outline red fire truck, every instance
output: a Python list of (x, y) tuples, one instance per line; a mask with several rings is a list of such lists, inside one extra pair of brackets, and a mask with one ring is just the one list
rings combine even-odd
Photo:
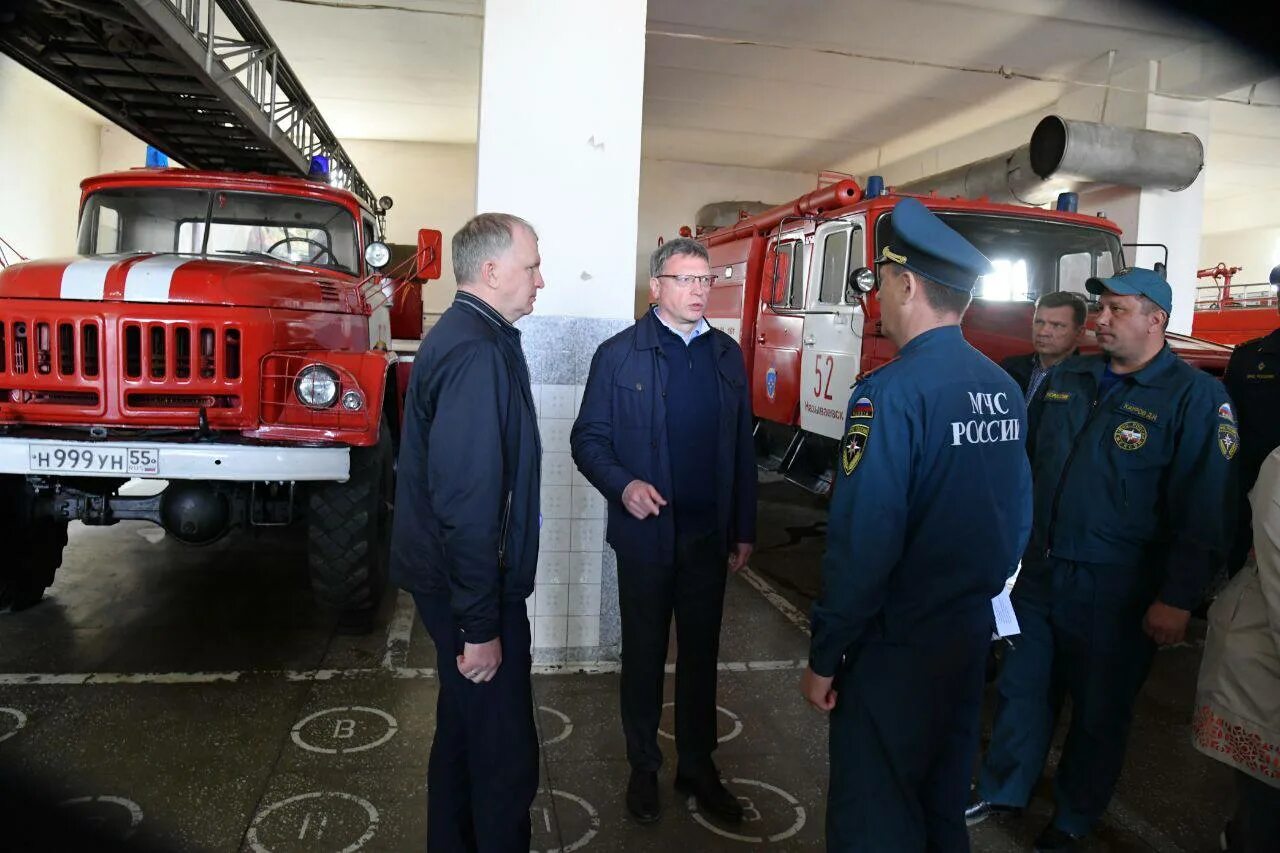
[[(125, 519), (153, 521), (178, 540), (195, 545), (210, 543), (234, 528), (306, 524), (312, 585), (319, 601), (357, 622), (368, 617), (385, 584), (394, 456), (402, 400), (392, 339), (421, 337), (421, 299), (416, 287), (383, 274), (393, 253), (378, 237), (381, 213), (354, 194), (322, 180), (178, 169), (139, 169), (84, 180), (76, 257), (14, 264), (0, 271), (0, 523), (7, 554), (0, 568), (0, 608), (22, 609), (39, 601), (60, 563), (69, 520), (106, 525)], [(439, 276), (439, 232), (423, 230), (408, 279), (425, 280)], [(120, 494), (129, 479), (165, 480), (168, 487), (150, 497)]]
[[(720, 277), (708, 301), (708, 320), (740, 341), (752, 381), (759, 458), (795, 482), (820, 494), (830, 489), (836, 443), (842, 433), (849, 390), (858, 375), (890, 360), (897, 350), (880, 330), (878, 301), (869, 296), (874, 282), (873, 263), (886, 239), (893, 206), (903, 195), (886, 190), (878, 177), (872, 177), (866, 192), (853, 180), (843, 180), (700, 237), (709, 250), (713, 272)], [(994, 360), (1030, 350), (1030, 321), (1036, 296), (1055, 290), (1072, 290), (1085, 295), (1084, 282), (1091, 276), (1107, 276), (1126, 265), (1120, 229), (1107, 219), (1075, 212), (934, 196), (918, 197), (990, 258), (996, 271), (982, 279), (962, 325), (969, 341)], [(1178, 335), (1169, 335), (1176, 353), (1209, 372), (1222, 374), (1231, 348)], [(1097, 348), (1090, 337), (1086, 350)]]

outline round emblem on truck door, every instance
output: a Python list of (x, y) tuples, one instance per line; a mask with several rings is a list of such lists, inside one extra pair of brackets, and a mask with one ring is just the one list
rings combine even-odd
[(1145, 444), (1148, 436), (1146, 427), (1137, 421), (1126, 421), (1118, 426), (1114, 433), (1114, 441), (1121, 450), (1132, 451), (1139, 449)]
[(767, 396), (771, 401), (775, 398), (777, 386), (777, 372), (775, 368), (771, 366), (767, 371), (765, 377), (765, 388)]

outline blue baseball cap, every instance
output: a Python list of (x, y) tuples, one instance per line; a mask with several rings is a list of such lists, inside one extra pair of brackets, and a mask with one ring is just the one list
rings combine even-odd
[(1109, 278), (1089, 278), (1086, 282), (1086, 290), (1095, 295), (1101, 295), (1105, 290), (1120, 295), (1136, 295), (1145, 296), (1150, 299), (1167, 313), (1172, 312), (1172, 292), (1170, 286), (1163, 276), (1151, 269), (1134, 267), (1121, 270), (1117, 275)]
[(946, 224), (917, 199), (909, 197), (898, 202), (891, 211), (891, 238), (876, 263), (892, 262), (946, 287), (971, 293), (979, 277), (993, 272), (990, 261), (966, 239)]

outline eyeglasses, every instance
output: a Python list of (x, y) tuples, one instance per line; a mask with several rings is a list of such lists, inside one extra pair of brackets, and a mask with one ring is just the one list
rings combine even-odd
[(679, 287), (688, 288), (696, 284), (701, 287), (711, 288), (718, 279), (718, 276), (712, 274), (704, 275), (670, 274), (660, 274), (654, 277), (661, 279), (664, 278), (673, 280)]

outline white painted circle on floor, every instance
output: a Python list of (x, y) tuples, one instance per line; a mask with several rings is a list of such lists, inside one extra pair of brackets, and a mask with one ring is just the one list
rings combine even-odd
[[(583, 798), (568, 792), (556, 789), (539, 789), (538, 794), (560, 798), (579, 807), (581, 812), (573, 815), (574, 823), (586, 825), (574, 841), (567, 843), (562, 847), (555, 847), (542, 851), (531, 849), (530, 853), (572, 853), (587, 846), (599, 832), (600, 820), (598, 813), (591, 803)], [(538, 835), (540, 830), (544, 830), (545, 835), (549, 836), (555, 831), (549, 808), (545, 806), (540, 806), (535, 802), (531, 814), (534, 836)]]
[[(85, 815), (85, 821), (90, 820), (116, 840), (126, 840), (131, 837), (142, 822), (144, 817), (141, 807), (135, 802), (126, 798), (107, 795), (78, 797), (62, 801), (59, 805), (64, 808), (73, 808)], [(128, 821), (128, 826), (120, 826), (126, 814)], [(108, 805), (112, 808), (102, 808)]]
[(538, 706), (537, 709), (555, 717), (561, 721), (563, 725), (563, 730), (555, 737), (544, 742), (544, 747), (561, 742), (565, 740), (572, 734), (574, 727), (572, 721), (567, 715), (560, 711), (548, 706)]
[[(781, 810), (770, 809), (763, 813), (752, 799), (739, 794), (738, 798), (745, 808), (743, 825), (768, 821), (772, 818), (774, 823), (785, 818), (788, 811), (795, 814), (791, 824), (785, 828), (767, 835), (749, 835), (733, 833), (711, 823), (697, 809), (696, 797), (690, 796), (687, 801), (687, 806), (694, 820), (707, 829), (725, 838), (752, 844), (784, 841), (794, 836), (805, 826), (807, 812), (795, 797), (778, 787), (756, 780), (735, 778), (727, 780), (728, 785), (754, 787), (775, 795), (786, 804)], [(773, 811), (781, 811), (776, 819)]]
[[(728, 718), (732, 724), (732, 728), (728, 733), (718, 736), (717, 743), (724, 743), (733, 739), (740, 735), (743, 730), (743, 725), (740, 718), (733, 712), (721, 706), (717, 706), (717, 712)], [(659, 726), (658, 734), (668, 740), (674, 740), (674, 736)], [(674, 708), (675, 702), (665, 702), (661, 709)]]
[[(336, 841), (326, 837), (334, 829), (329, 822), (342, 815), (335, 815), (333, 805), (327, 806), (313, 801), (338, 800), (337, 806), (347, 802), (363, 812), (368, 823), (362, 834), (354, 841), (338, 849), (338, 853), (354, 853), (370, 841), (376, 833), (379, 817), (377, 810), (368, 800), (342, 792), (310, 792), (290, 797), (267, 806), (254, 817), (245, 839), (254, 853), (272, 853), (276, 849), (294, 849), (310, 851), (334, 849), (329, 845), (342, 843), (341, 837)], [(261, 835), (266, 834), (288, 838), (287, 847), (269, 848)], [(338, 831), (348, 828), (340, 822), (337, 827)], [(349, 837), (354, 832), (350, 830), (344, 834)]]
[[(0, 707), (0, 726), (0, 743), (16, 735), (20, 730), (24, 728), (27, 722), (27, 716), (21, 711), (15, 708), (4, 707)], [(12, 724), (3, 721), (3, 717), (12, 719)]]
[[(292, 729), (291, 736), (295, 744), (304, 750), (325, 754), (345, 754), (370, 750), (387, 743), (397, 732), (398, 724), (394, 717), (379, 709), (362, 706), (343, 706), (318, 711), (299, 721)], [(309, 726), (313, 728), (309, 740), (303, 736), (303, 730)], [(331, 721), (325, 720), (323, 725), (318, 720), (332, 715), (341, 715)], [(311, 742), (316, 740), (333, 744), (328, 746)], [(378, 718), (369, 721), (368, 716)]]

